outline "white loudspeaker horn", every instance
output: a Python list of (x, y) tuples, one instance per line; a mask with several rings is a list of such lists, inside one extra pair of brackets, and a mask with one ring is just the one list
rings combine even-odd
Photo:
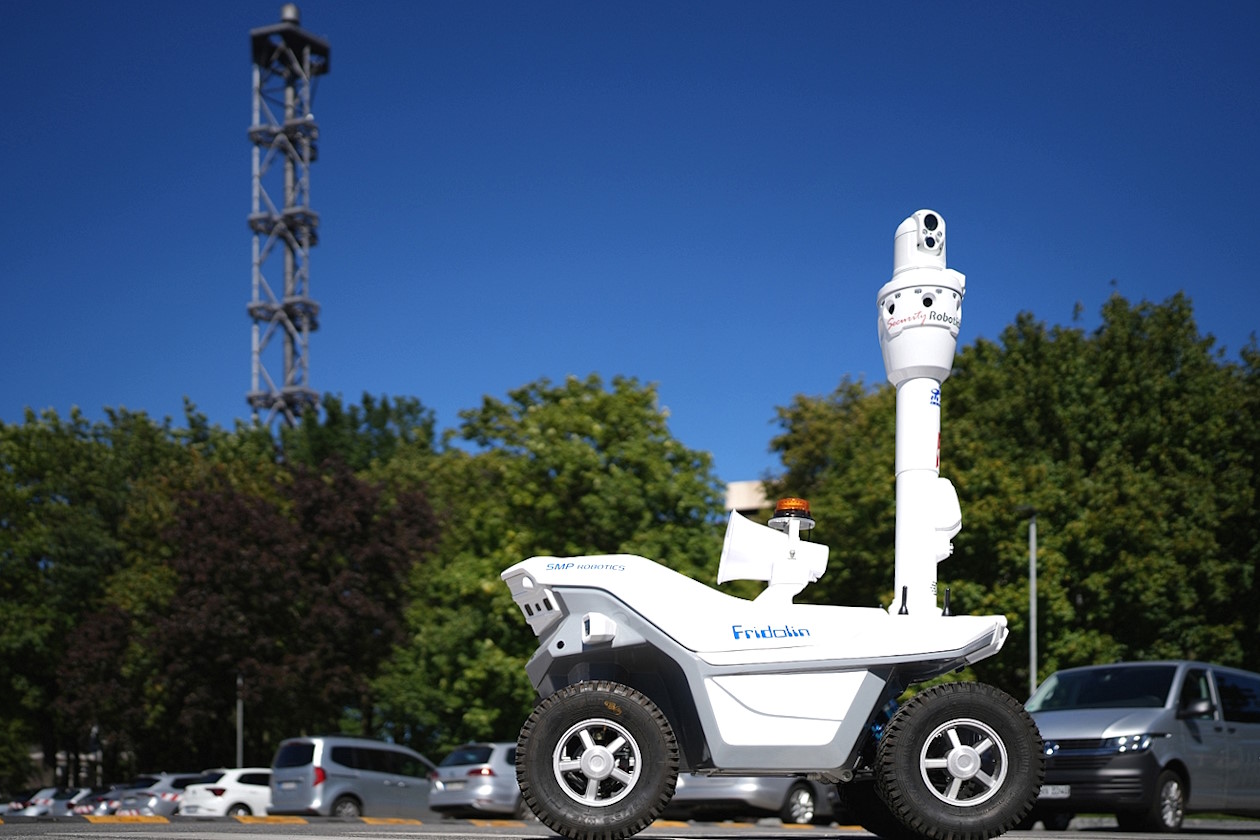
[(829, 550), (826, 545), (789, 539), (788, 534), (770, 527), (758, 524), (732, 510), (727, 526), (717, 579), (719, 584), (734, 580), (754, 580), (774, 583), (786, 577), (808, 582), (816, 581), (825, 572)]

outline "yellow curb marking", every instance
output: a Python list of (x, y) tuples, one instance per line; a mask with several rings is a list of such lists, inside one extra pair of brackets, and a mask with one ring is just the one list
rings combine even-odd
[(85, 818), (88, 822), (96, 824), (128, 823), (170, 824), (170, 820), (165, 817), (159, 816), (127, 815), (110, 815), (108, 816), (86, 816)]
[(364, 823), (372, 825), (420, 825), (424, 824), (420, 820), (404, 818), (380, 818), (362, 817), (361, 819)]
[(305, 818), (298, 816), (283, 816), (239, 815), (234, 818), (239, 822), (245, 824), (297, 824), (304, 825), (309, 823)]

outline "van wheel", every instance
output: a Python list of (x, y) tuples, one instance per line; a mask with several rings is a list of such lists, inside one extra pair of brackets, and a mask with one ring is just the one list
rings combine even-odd
[(1121, 830), (1165, 833), (1179, 831), (1183, 822), (1186, 799), (1185, 786), (1180, 776), (1174, 771), (1164, 770), (1158, 776), (1155, 788), (1156, 795), (1150, 809), (1138, 812), (1123, 812), (1117, 814), (1117, 821)]
[(342, 796), (334, 801), (331, 811), (332, 816), (344, 818), (356, 818), (362, 816), (362, 808), (359, 802), (355, 798), (348, 796)]
[(876, 789), (894, 816), (914, 832), (935, 840), (981, 840), (1004, 833), (1018, 824), (1034, 807), (1044, 773), (1040, 734), (1031, 718), (1016, 699), (994, 687), (978, 683), (950, 683), (931, 687), (906, 702), (891, 719), (879, 744), (876, 760)]
[(787, 824), (811, 824), (816, 816), (816, 802), (814, 792), (811, 786), (805, 783), (797, 783), (792, 786), (787, 795), (779, 813), (781, 821)]
[(525, 801), (543, 824), (571, 840), (622, 840), (648, 827), (661, 813), (674, 794), (679, 758), (677, 740), (662, 710), (640, 691), (612, 681), (581, 682), (561, 689), (539, 703), (522, 728), (517, 745), (516, 774)]

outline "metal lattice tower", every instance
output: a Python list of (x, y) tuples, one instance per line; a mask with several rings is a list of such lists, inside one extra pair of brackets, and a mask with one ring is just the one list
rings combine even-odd
[[(280, 23), (250, 30), (253, 67), (253, 119), (248, 135), (253, 145), (252, 208), (248, 221), (253, 234), (252, 299), (247, 309), (252, 321), (252, 387), (247, 396), (256, 424), (264, 412), (267, 424), (279, 416), (293, 426), (304, 411), (318, 409), (318, 393), (310, 387), (309, 337), (318, 327), (319, 305), (310, 295), (310, 250), (317, 242), (318, 214), (310, 207), (310, 166), (317, 156), (318, 127), (311, 112), (316, 78), (329, 72), (329, 43), (301, 29), (298, 6), (289, 2), (282, 7)], [(278, 296), (274, 283), (282, 275), (283, 286)], [(276, 380), (271, 370), (282, 370), (282, 379)], [(278, 356), (283, 369), (274, 364)]]

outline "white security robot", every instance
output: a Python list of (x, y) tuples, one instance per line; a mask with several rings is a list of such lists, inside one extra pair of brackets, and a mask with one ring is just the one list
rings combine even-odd
[(526, 669), (541, 698), (519, 735), (516, 770), (525, 801), (544, 824), (572, 840), (623, 840), (657, 819), (673, 795), (678, 774), (799, 776), (838, 784), (845, 805), (869, 830), (894, 840), (984, 840), (1014, 827), (1033, 806), (1042, 778), (1041, 740), (1020, 703), (990, 685), (957, 682), (934, 685), (896, 707), (906, 688), (997, 653), (1007, 636), (1005, 616), (953, 616), (936, 604), (936, 564), (948, 556), (962, 520), (954, 488), (939, 473), (940, 386), (950, 373), (961, 317), (964, 277), (945, 266), (945, 225), (939, 214), (923, 209), (904, 221), (895, 232), (893, 277), (878, 293), (879, 334), (889, 380), (897, 387), (895, 603), (887, 609), (793, 603), (794, 596), (825, 572), (828, 548), (799, 538), (815, 524), (805, 500), (783, 499), (767, 527), (731, 514), (717, 580), (765, 580), (766, 589), (752, 600), (727, 595), (641, 556), (531, 557), (501, 574), (540, 644)]

